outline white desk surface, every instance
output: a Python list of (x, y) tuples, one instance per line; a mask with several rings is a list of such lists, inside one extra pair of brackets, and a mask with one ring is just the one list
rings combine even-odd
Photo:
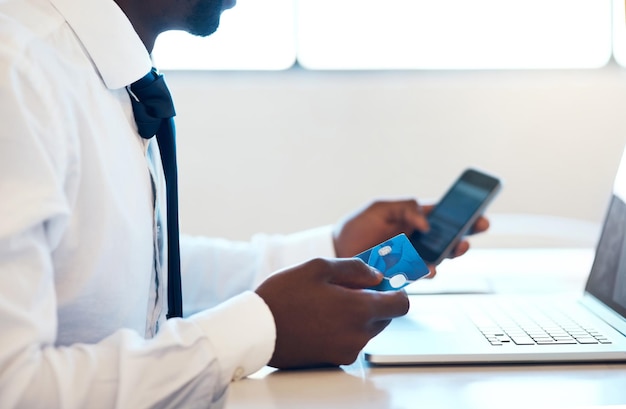
[[(626, 408), (626, 364), (541, 365), (372, 367), (360, 357), (354, 364), (340, 368), (292, 371), (281, 371), (265, 368), (246, 379), (231, 384), (225, 405), (226, 409), (315, 408), (367, 409), (372, 408), (484, 409), (521, 408), (545, 409), (570, 408)], [(505, 249), (491, 250), (475, 249), (461, 258), (443, 263), (438, 270), (438, 277), (430, 281), (417, 282), (408, 288), (411, 294), (430, 293), (492, 292), (582, 292), (586, 276), (592, 264), (593, 251), (589, 249)]]

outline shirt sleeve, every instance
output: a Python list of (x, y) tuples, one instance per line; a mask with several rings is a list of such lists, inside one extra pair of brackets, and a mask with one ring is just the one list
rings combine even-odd
[(5, 408), (182, 408), (209, 407), (223, 399), (228, 383), (261, 368), (271, 357), (275, 335), (271, 313), (260, 298), (255, 293), (245, 292), (216, 307), (186, 318), (166, 321), (155, 338), (145, 339), (135, 331), (121, 329), (99, 342), (92, 344), (79, 343), (68, 346), (55, 346), (56, 326), (56, 303), (54, 281), (43, 227), (36, 227), (25, 233), (0, 241), (0, 326), (0, 407)]
[[(155, 338), (147, 340), (134, 331), (122, 329), (96, 344), (77, 344), (63, 347), (55, 346), (56, 305), (54, 281), (44, 227), (38, 226), (25, 233), (0, 241), (0, 306), (2, 335), (0, 344), (0, 407), (15, 408), (144, 408), (189, 408), (218, 406), (223, 401), (228, 384), (259, 369), (268, 362), (273, 352), (275, 337), (273, 318), (265, 303), (254, 292), (244, 291), (234, 296), (221, 294), (229, 299), (185, 318), (166, 321)], [(277, 268), (299, 262), (314, 254), (332, 251), (327, 227), (287, 236), (256, 236), (249, 244), (239, 243), (227, 245), (224, 241), (195, 238), (195, 258), (200, 262), (213, 250), (213, 262), (219, 264), (218, 272), (225, 273), (233, 259), (241, 262), (255, 260), (258, 269), (250, 268), (243, 273), (243, 280), (252, 283)], [(212, 263), (201, 263), (197, 271), (210, 272)], [(231, 284), (230, 289), (235, 293), (237, 285)]]
[(253, 289), (271, 274), (279, 270), (315, 257), (333, 257), (335, 253), (331, 232), (332, 226), (324, 226), (292, 234), (280, 235), (256, 234), (249, 242), (192, 236), (182, 236), (181, 241), (181, 262), (184, 310), (187, 315), (212, 307), (241, 292)]

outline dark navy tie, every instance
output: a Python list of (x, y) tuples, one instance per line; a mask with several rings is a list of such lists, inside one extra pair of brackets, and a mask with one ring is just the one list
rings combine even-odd
[(171, 96), (163, 77), (155, 68), (148, 74), (130, 86), (130, 94), (135, 120), (137, 124), (139, 133), (144, 139), (149, 139), (156, 135), (165, 176), (167, 204), (168, 269), (168, 311), (167, 318), (182, 317), (182, 298), (180, 264), (178, 200), (176, 150), (174, 119), (175, 112)]

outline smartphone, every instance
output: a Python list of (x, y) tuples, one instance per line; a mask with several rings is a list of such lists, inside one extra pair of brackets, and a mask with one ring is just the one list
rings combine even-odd
[(464, 171), (435, 206), (427, 217), (430, 227), (428, 232), (414, 231), (409, 237), (412, 244), (424, 260), (430, 264), (438, 264), (447, 257), (484, 211), (501, 189), (501, 180), (480, 170), (470, 168)]

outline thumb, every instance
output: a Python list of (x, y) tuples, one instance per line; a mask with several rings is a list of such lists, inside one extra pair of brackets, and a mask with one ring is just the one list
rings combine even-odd
[(383, 279), (383, 274), (360, 259), (356, 258), (352, 259), (341, 259), (336, 261), (336, 264), (332, 270), (329, 280), (330, 283), (353, 289), (362, 289), (372, 287), (380, 284)]

